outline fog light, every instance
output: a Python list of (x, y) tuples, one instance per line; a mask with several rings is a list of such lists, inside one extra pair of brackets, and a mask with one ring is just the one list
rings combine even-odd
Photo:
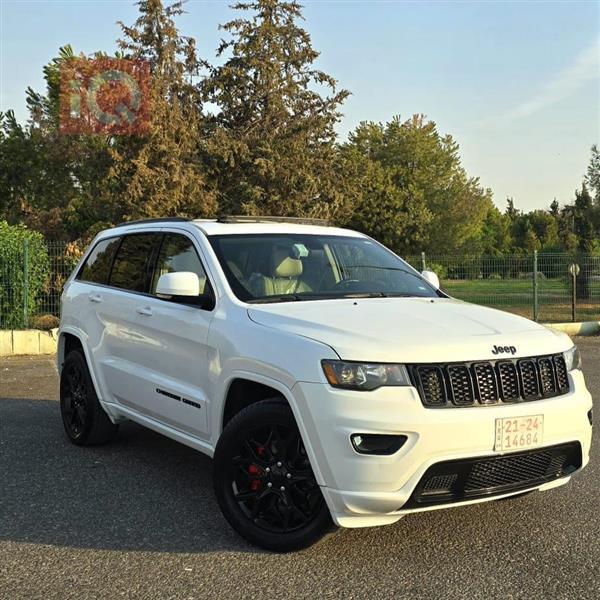
[(588, 416), (588, 419), (591, 427), (593, 424), (593, 409), (590, 409), (587, 416)]
[(380, 455), (391, 455), (398, 451), (408, 439), (406, 435), (390, 435), (368, 434), (351, 434), (351, 442), (354, 449), (361, 454)]

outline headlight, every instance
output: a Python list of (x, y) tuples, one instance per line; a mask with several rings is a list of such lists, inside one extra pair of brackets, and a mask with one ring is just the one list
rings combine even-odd
[(405, 365), (399, 364), (388, 364), (364, 363), (329, 360), (323, 360), (322, 365), (326, 378), (331, 385), (339, 388), (370, 391), (383, 386), (407, 386), (411, 385)]
[(576, 346), (573, 346), (571, 349), (564, 353), (564, 357), (568, 371), (576, 370), (581, 368), (582, 364), (580, 352)]

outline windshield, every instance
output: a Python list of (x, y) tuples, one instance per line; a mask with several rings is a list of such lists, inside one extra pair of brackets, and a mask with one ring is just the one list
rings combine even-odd
[(212, 235), (210, 240), (234, 293), (241, 301), (258, 303), (357, 297), (439, 297), (438, 292), (404, 262), (384, 247), (370, 238), (318, 235), (274, 234)]

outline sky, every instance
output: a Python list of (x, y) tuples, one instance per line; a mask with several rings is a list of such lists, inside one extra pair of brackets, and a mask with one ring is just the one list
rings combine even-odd
[[(353, 93), (343, 107), (344, 116), (338, 128), (341, 140), (363, 120), (386, 122), (396, 115), (407, 118), (414, 113), (423, 113), (438, 124), (439, 132), (451, 134), (459, 144), (463, 164), (469, 175), (479, 177), (482, 185), (492, 189), (495, 203), (503, 209), (509, 196), (522, 209), (546, 208), (555, 197), (562, 204), (571, 201), (586, 171), (592, 144), (600, 142), (600, 1), (536, 2), (532, 1), (426, 2), (359, 0), (303, 0), (306, 30), (311, 34), (313, 45), (321, 54), (316, 65), (336, 78), (341, 86)], [(0, 110), (13, 109), (20, 121), (26, 120), (25, 91), (28, 86), (44, 91), (42, 68), (63, 44), (71, 44), (76, 52), (113, 51), (120, 32), (117, 21), (132, 24), (137, 14), (132, 0), (0, 0)], [(200, 55), (211, 60), (223, 34), (217, 28), (235, 14), (224, 1), (189, 0), (178, 23), (182, 33), (196, 38)]]

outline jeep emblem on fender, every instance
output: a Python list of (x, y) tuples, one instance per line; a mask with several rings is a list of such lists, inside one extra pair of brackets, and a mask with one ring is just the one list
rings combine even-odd
[(511, 353), (509, 354), (515, 355), (517, 350), (516, 351), (516, 347), (512, 346), (502, 346), (494, 345), (493, 350), (492, 348), (492, 353), (496, 355), (501, 354), (506, 354)]

